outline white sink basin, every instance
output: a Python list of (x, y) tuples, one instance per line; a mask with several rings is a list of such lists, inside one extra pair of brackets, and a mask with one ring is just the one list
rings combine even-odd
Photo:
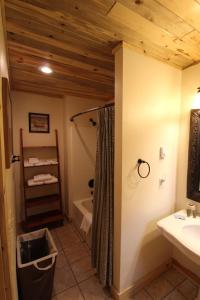
[(196, 245), (200, 250), (200, 225), (185, 225), (185, 227), (184, 225), (182, 229), (183, 231), (184, 237), (188, 244), (190, 243), (191, 245), (195, 245), (196, 243)]
[[(186, 216), (186, 212), (183, 210), (164, 218), (157, 223), (158, 228), (162, 231), (163, 235), (182, 252), (197, 264), (200, 265), (200, 217), (193, 218)], [(184, 220), (175, 218), (175, 215), (180, 215), (186, 218)]]

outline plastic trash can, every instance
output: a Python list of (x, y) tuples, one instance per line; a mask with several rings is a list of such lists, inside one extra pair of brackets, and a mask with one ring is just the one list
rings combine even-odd
[(18, 283), (20, 300), (51, 300), (53, 287), (53, 282), (55, 269), (56, 257), (58, 253), (54, 241), (49, 231), (47, 228), (39, 230), (30, 233), (19, 235), (17, 238), (17, 263)]

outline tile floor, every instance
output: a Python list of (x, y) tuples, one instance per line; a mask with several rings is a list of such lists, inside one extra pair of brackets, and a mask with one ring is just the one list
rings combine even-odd
[(108, 290), (102, 288), (97, 279), (95, 275), (95, 270), (91, 267), (90, 258), (90, 253), (89, 249), (86, 244), (81, 238), (78, 232), (72, 224), (66, 223), (64, 226), (51, 230), (54, 240), (58, 250), (58, 255), (56, 265), (54, 281), (53, 296), (52, 300), (91, 300), (112, 299)]
[[(90, 260), (90, 252), (85, 242), (81, 238), (72, 224), (67, 223), (63, 226), (55, 229), (51, 231), (59, 253), (58, 256), (56, 266), (54, 282), (53, 296), (52, 300), (102, 300), (113, 299), (109, 293), (108, 290), (102, 288), (98, 281), (97, 277), (95, 275), (95, 270), (91, 267)], [(197, 293), (197, 286), (183, 274), (172, 268), (154, 280), (147, 286), (136, 294), (132, 295), (127, 299), (132, 300), (159, 300), (163, 299), (168, 300), (194, 300)]]

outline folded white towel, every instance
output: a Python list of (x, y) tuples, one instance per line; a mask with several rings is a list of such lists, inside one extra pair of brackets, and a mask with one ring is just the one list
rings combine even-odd
[(50, 174), (37, 174), (39, 175), (35, 175), (33, 179), (35, 181), (48, 180), (54, 178), (52, 177), (55, 177)]
[(37, 164), (39, 161), (39, 159), (37, 158), (28, 158), (28, 162), (31, 164)]
[(32, 158), (24, 160), (24, 167), (38, 166), (49, 165), (57, 165), (58, 163), (56, 159), (39, 159)]
[(58, 182), (58, 178), (57, 178), (54, 176), (53, 176), (49, 179), (45, 179), (44, 182), (46, 184), (54, 183)]
[(28, 186), (33, 186), (40, 185), (44, 184), (44, 181), (34, 181), (33, 179), (29, 179), (27, 182)]
[(92, 224), (92, 214), (88, 212), (89, 213), (86, 213), (83, 217), (82, 223), (81, 224), (80, 229), (86, 233), (86, 235), (88, 234)]

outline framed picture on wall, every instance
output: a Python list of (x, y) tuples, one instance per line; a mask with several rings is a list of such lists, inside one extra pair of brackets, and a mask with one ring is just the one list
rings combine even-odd
[(13, 135), (12, 116), (12, 100), (11, 100), (9, 84), (8, 79), (4, 77), (2, 77), (2, 102), (3, 122), (4, 138), (5, 158), (5, 165), (6, 169), (9, 169), (12, 161), (13, 151)]
[(34, 113), (30, 112), (29, 115), (29, 132), (34, 133), (48, 133), (50, 132), (49, 119), (49, 114)]

